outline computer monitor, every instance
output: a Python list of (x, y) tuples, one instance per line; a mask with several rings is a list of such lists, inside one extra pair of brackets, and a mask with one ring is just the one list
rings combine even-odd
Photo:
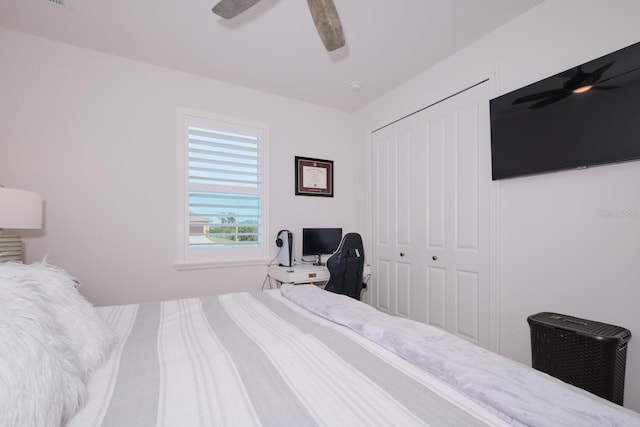
[(321, 255), (333, 254), (341, 242), (342, 236), (342, 228), (303, 228), (302, 239), (302, 256), (316, 256), (316, 264), (320, 264)]

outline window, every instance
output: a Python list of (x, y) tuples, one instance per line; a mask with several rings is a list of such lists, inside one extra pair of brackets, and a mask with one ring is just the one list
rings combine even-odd
[(266, 160), (268, 127), (264, 124), (250, 123), (238, 120), (217, 117), (202, 113), (179, 110), (180, 178), (179, 246), (178, 267), (200, 266), (214, 264), (250, 264), (262, 262), (268, 257), (266, 221), (267, 204), (266, 189), (267, 175)]

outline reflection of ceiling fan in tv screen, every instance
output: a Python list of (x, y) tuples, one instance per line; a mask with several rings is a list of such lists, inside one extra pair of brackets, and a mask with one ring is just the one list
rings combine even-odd
[(575, 70), (571, 70), (558, 75), (567, 75), (568, 79), (562, 86), (562, 88), (544, 91), (521, 97), (514, 100), (513, 104), (527, 103), (531, 101), (538, 101), (528, 107), (534, 109), (541, 108), (559, 101), (569, 96), (583, 93), (589, 90), (609, 90), (617, 88), (617, 86), (604, 85), (600, 84), (610, 79), (602, 79), (602, 74), (615, 63), (611, 62), (591, 72), (586, 72), (582, 70), (582, 66), (578, 66)]
[(640, 102), (640, 47), (638, 43), (496, 98), (490, 101), (492, 166), (493, 180), (640, 159)]

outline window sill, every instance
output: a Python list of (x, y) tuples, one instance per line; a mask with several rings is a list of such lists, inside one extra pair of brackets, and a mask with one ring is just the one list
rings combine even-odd
[(174, 262), (174, 268), (179, 271), (195, 270), (202, 269), (227, 268), (254, 266), (267, 266), (270, 260), (268, 259), (252, 259), (248, 260), (239, 260), (233, 261), (229, 260), (223, 261), (204, 261), (200, 260), (196, 261), (188, 261), (182, 260)]

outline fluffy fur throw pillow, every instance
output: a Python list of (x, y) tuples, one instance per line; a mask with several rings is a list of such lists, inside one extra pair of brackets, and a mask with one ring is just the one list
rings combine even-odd
[(88, 301), (81, 296), (75, 287), (75, 281), (67, 273), (45, 262), (28, 265), (12, 262), (0, 264), (0, 349), (0, 425), (43, 426), (64, 424), (81, 407), (86, 390), (85, 381), (105, 360), (114, 342), (114, 335)]
[(76, 355), (78, 365), (85, 378), (89, 377), (95, 369), (102, 365), (115, 341), (113, 333), (93, 307), (77, 290), (75, 280), (63, 270), (44, 261), (25, 266), (26, 272), (23, 279), (37, 286), (42, 297), (53, 313), (59, 328), (67, 344)]
[(57, 324), (45, 301), (39, 296), (37, 288), (34, 284), (25, 284), (1, 277), (0, 285), (0, 426), (59, 426), (72, 417), (84, 402), (86, 387), (76, 361), (75, 356), (61, 335)]

